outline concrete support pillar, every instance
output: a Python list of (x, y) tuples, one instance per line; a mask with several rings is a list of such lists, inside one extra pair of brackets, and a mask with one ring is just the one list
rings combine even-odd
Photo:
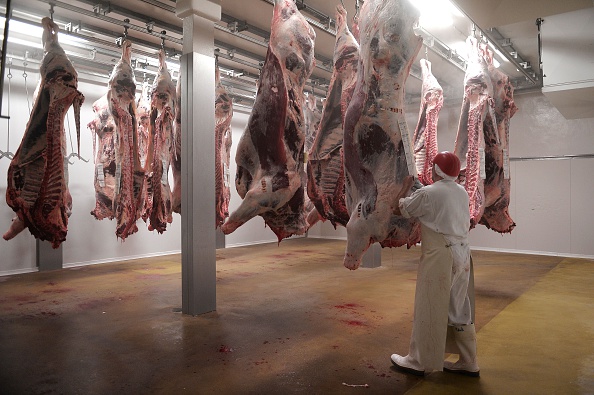
[(215, 219), (214, 135), (215, 121), (214, 110), (215, 90), (214, 29), (214, 22), (221, 19), (221, 2), (214, 0), (177, 0), (176, 11), (178, 17), (183, 19), (183, 47), (181, 61), (182, 95), (181, 99), (182, 121), (182, 312), (193, 316), (216, 310), (216, 252)]
[(47, 241), (42, 241), (36, 238), (36, 260), (37, 266), (39, 271), (44, 271), (62, 269), (63, 267), (63, 249), (62, 244), (56, 249), (53, 248), (51, 243)]

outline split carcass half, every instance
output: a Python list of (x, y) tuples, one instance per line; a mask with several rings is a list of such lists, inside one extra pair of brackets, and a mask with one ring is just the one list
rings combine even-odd
[(416, 175), (411, 142), (404, 116), (405, 83), (414, 60), (422, 44), (422, 39), (414, 34), (413, 26), (420, 14), (407, 0), (367, 0), (361, 10), (361, 59), (359, 63), (355, 91), (345, 117), (344, 134), (344, 158), (346, 178), (346, 199), (351, 215), (347, 227), (347, 246), (343, 265), (352, 270), (358, 267), (364, 253), (373, 242), (380, 242), (383, 247), (410, 246), (420, 241), (420, 223), (416, 220), (403, 218), (392, 214), (396, 197), (408, 175)]
[(172, 211), (181, 215), (181, 129), (181, 75), (180, 75), (177, 82), (176, 89), (175, 121), (173, 126), (174, 138), (174, 145), (171, 162), (173, 180), (172, 197)]
[(167, 224), (172, 222), (172, 211), (171, 192), (168, 177), (174, 142), (173, 126), (174, 122), (174, 112), (176, 105), (176, 87), (167, 68), (165, 50), (161, 49), (158, 54), (159, 62), (159, 73), (154, 82), (151, 92), (151, 99), (149, 131), (149, 140), (146, 161), (146, 194), (144, 200), (143, 219), (148, 222), (148, 230), (156, 230), (160, 233), (166, 231)]
[(148, 82), (143, 82), (142, 92), (136, 103), (136, 116), (138, 135), (138, 146), (140, 162), (142, 167), (145, 167), (148, 153), (150, 137), (150, 120), (151, 104), (149, 98), (150, 94), (149, 92), (150, 88)]
[(138, 143), (135, 96), (136, 90), (136, 83), (130, 63), (131, 59), (131, 41), (125, 40), (122, 44), (122, 56), (112, 72), (108, 85), (108, 91), (107, 95), (110, 111), (116, 126), (116, 137), (115, 141), (116, 163), (114, 201), (114, 208), (116, 215), (116, 236), (124, 240), (130, 235), (138, 231), (136, 220), (141, 217), (144, 183), (144, 170), (141, 165), (138, 149)]
[(115, 141), (115, 125), (114, 120), (109, 110), (107, 95), (104, 95), (93, 104), (93, 109), (95, 117), (87, 126), (92, 131), (93, 147), (93, 153), (95, 165), (94, 185), (95, 191), (96, 203), (95, 207), (91, 213), (97, 220), (101, 220), (105, 218), (113, 219), (115, 215), (113, 208), (114, 202), (116, 164)]
[(246, 129), (239, 142), (236, 156), (237, 170), (235, 182), (238, 193), (243, 200), (237, 210), (232, 213), (222, 229), (225, 234), (229, 234), (254, 216), (260, 215), (277, 236), (279, 241), (294, 234), (304, 234), (306, 227), (304, 204), (304, 193), (305, 175), (303, 163), (304, 155), (305, 128), (302, 107), (303, 87), (314, 66), (314, 48), (315, 32), (299, 11), (293, 0), (275, 0), (270, 41), (264, 65), (260, 77), (257, 96)]
[(467, 45), (469, 53), (467, 67), (464, 79), (464, 94), (454, 152), (461, 162), (461, 171), (459, 177), (460, 184), (464, 186), (469, 196), (469, 208), (471, 220), (471, 227), (475, 226), (481, 218), (485, 207), (484, 185), (485, 175), (485, 146), (483, 126), (487, 117), (494, 119), (492, 103), (493, 89), (485, 61), (476, 39), (472, 36), (467, 39)]
[(69, 108), (73, 105), (76, 125), (78, 149), (80, 146), (80, 108), (84, 100), (82, 93), (77, 90), (78, 76), (72, 64), (58, 42), (58, 26), (49, 18), (42, 18), (44, 54), (40, 68), (40, 81), (35, 93), (34, 106), (21, 143), (9, 166), (6, 199), (7, 203), (17, 214), (9, 229), (3, 236), (7, 241), (12, 238), (26, 227), (37, 239), (50, 241), (55, 249), (66, 239), (68, 220), (71, 211), (72, 199), (68, 189), (64, 158), (66, 152), (64, 128), (64, 119)]
[(230, 189), (230, 176), (229, 172), (230, 160), (230, 153), (232, 142), (232, 134), (231, 123), (233, 115), (233, 104), (232, 99), (223, 85), (221, 81), (219, 70), (217, 66), (215, 80), (215, 185), (216, 228), (221, 226), (229, 215)]
[(422, 85), (421, 100), (419, 118), (413, 137), (415, 160), (419, 181), (425, 185), (429, 185), (433, 183), (432, 176), (433, 158), (438, 154), (437, 129), (438, 119), (439, 113), (443, 105), (443, 90), (431, 71), (431, 63), (425, 59), (420, 60), (422, 72)]
[(334, 50), (334, 68), (318, 131), (310, 152), (307, 168), (308, 179), (307, 190), (309, 198), (313, 201), (318, 212), (324, 220), (330, 220), (334, 227), (338, 224), (346, 226), (350, 216), (346, 206), (345, 196), (343, 156), (344, 117), (355, 88), (359, 58), (359, 45), (348, 29), (346, 11), (340, 4), (337, 8), (337, 29), (336, 42)]
[(516, 225), (510, 216), (508, 210), (510, 197), (509, 150), (509, 132), (510, 120), (517, 110), (513, 97), (513, 87), (509, 81), (509, 77), (497, 69), (493, 64), (493, 52), (483, 47), (483, 52), (487, 63), (489, 75), (493, 86), (494, 110), (496, 123), (492, 122), (491, 117), (487, 117), (484, 126), (485, 154), (485, 166), (486, 178), (484, 182), (485, 208), (479, 223), (499, 233), (510, 233)]

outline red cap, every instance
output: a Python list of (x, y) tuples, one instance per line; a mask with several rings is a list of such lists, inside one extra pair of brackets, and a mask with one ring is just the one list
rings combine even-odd
[(460, 160), (456, 155), (451, 152), (444, 151), (437, 154), (434, 159), (433, 163), (439, 166), (442, 171), (449, 176), (454, 177), (458, 177), (460, 170)]

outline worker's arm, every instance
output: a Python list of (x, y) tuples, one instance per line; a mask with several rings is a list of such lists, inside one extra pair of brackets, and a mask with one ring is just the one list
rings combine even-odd
[(393, 214), (396, 215), (402, 215), (399, 205), (399, 203), (400, 199), (406, 197), (411, 189), (415, 182), (415, 180), (413, 176), (406, 176), (403, 182), (403, 185), (396, 197), (393, 208)]

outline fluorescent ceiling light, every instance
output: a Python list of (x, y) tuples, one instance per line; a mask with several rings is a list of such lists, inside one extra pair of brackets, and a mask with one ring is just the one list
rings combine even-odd
[(453, 15), (459, 16), (460, 11), (447, 0), (415, 0), (412, 4), (421, 11), (421, 16), (419, 22), (420, 25), (425, 28), (438, 28), (450, 26), (453, 24)]

